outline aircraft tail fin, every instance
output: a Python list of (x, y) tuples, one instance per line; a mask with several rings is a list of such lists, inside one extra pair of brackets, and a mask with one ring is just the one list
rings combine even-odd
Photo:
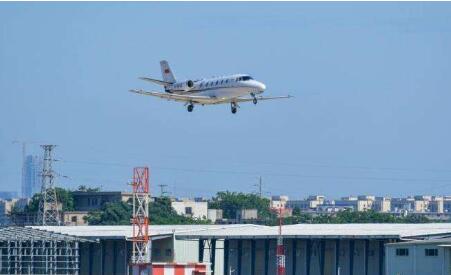
[(169, 66), (168, 62), (164, 60), (163, 59), (160, 63), (161, 71), (163, 79), (165, 82), (174, 83), (176, 82), (176, 80), (172, 71), (170, 67)]

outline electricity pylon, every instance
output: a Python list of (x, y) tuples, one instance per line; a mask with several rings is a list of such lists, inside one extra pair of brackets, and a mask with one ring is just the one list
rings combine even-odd
[(39, 204), (38, 221), (38, 225), (59, 225), (61, 224), (57, 198), (55, 186), (55, 174), (53, 170), (52, 165), (54, 160), (52, 157), (52, 151), (56, 145), (40, 145), (44, 149), (43, 168), (41, 176), (42, 181), (41, 186), (41, 199)]

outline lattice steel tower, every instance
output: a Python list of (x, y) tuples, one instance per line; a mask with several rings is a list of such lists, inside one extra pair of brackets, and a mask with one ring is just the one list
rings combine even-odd
[(149, 202), (150, 198), (149, 193), (149, 167), (136, 167), (134, 170), (132, 187), (133, 185), (133, 215), (132, 219), (133, 227), (133, 238), (132, 236), (133, 245), (132, 264), (138, 267), (139, 269), (144, 268), (143, 264), (147, 264), (151, 262), (151, 243), (149, 237)]
[(41, 191), (41, 199), (39, 204), (38, 221), (38, 225), (61, 225), (60, 216), (55, 186), (55, 174), (52, 167), (54, 160), (52, 157), (52, 151), (55, 147), (55, 145), (40, 145), (44, 149), (43, 168), (41, 176), (42, 180)]

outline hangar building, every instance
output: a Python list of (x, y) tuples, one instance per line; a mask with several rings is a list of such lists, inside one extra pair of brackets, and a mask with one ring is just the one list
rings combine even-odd
[[(451, 236), (451, 224), (442, 223), (438, 224), (304, 224), (284, 226), (282, 230), (286, 252), (286, 275), (393, 275), (391, 264), (397, 255), (392, 255), (392, 248), (406, 240), (430, 241), (438, 238)], [(175, 262), (179, 263), (198, 262), (208, 262), (214, 275), (275, 275), (275, 248), (278, 231), (277, 227), (243, 224), (234, 225), (150, 225), (150, 234), (153, 241), (152, 256), (153, 262)], [(79, 256), (78, 260), (71, 265), (78, 267), (78, 274), (131, 274), (128, 265), (131, 253), (131, 243), (129, 242), (132, 232), (131, 226), (35, 226), (31, 229), (70, 237), (78, 251), (72, 252)], [(19, 250), (14, 250), (15, 258), (5, 256), (8, 252), (3, 248), (2, 259), (3, 265), (13, 266), (21, 259)], [(3, 261), (11, 258), (16, 263)], [(402, 275), (415, 273), (398, 273)]]

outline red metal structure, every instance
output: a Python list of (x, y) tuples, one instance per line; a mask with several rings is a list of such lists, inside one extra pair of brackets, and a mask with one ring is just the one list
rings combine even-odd
[(283, 217), (282, 212), (282, 208), (279, 208), (279, 229), (277, 243), (277, 249), (276, 253), (277, 263), (277, 275), (285, 275), (285, 254), (283, 242), (282, 233), (282, 221)]
[(145, 270), (151, 261), (151, 243), (149, 237), (149, 210), (148, 212), (150, 194), (149, 189), (149, 167), (135, 167), (133, 174), (133, 215), (132, 219), (133, 227), (133, 235), (132, 239), (133, 245), (132, 264), (140, 270), (141, 265)]

